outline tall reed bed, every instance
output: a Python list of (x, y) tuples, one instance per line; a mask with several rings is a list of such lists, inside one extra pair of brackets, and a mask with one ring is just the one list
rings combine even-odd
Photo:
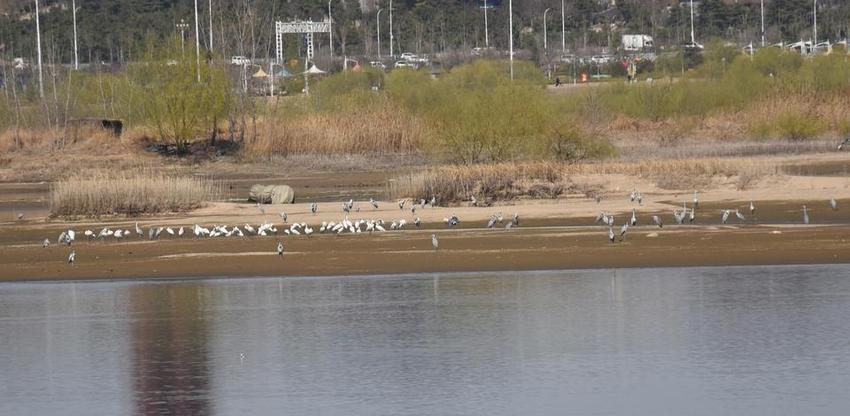
[(310, 155), (392, 154), (412, 153), (418, 151), (422, 145), (425, 128), (418, 119), (402, 111), (394, 111), (388, 107), (381, 106), (376, 108), (327, 113), (321, 112), (309, 113), (295, 117), (286, 121), (280, 121), (273, 118), (262, 122), (256, 138), (246, 142), (244, 152), (249, 158), (260, 159), (273, 156)]
[(523, 197), (556, 196), (561, 192), (570, 188), (573, 176), (617, 174), (649, 179), (664, 187), (686, 189), (692, 185), (695, 179), (708, 179), (720, 176), (742, 178), (740, 187), (746, 186), (761, 177), (781, 174), (780, 166), (774, 162), (752, 158), (733, 159), (701, 159), (647, 160), (632, 162), (611, 162), (568, 164), (549, 162), (505, 163), (474, 165), (448, 165), (433, 167), (422, 172), (393, 179), (387, 184), (387, 193), (390, 198), (429, 198), (435, 195), (441, 203), (450, 203), (469, 199), (473, 194), (478, 198), (501, 200)]
[(206, 179), (191, 177), (183, 177), (161, 173), (144, 172), (135, 174), (115, 174), (100, 170), (78, 174), (58, 182), (52, 187), (49, 200), (51, 213), (56, 216), (86, 216), (151, 214), (188, 211), (202, 207), (206, 202), (215, 198), (220, 194), (219, 186)]

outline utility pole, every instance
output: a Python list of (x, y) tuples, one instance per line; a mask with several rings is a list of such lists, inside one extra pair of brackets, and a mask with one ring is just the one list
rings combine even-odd
[(380, 8), (377, 12), (376, 16), (377, 24), (376, 22), (377, 36), (377, 43), (378, 59), (380, 62), (381, 58), (381, 47), (380, 26), (380, 13), (385, 10)]
[(552, 9), (550, 8), (546, 8), (543, 14), (543, 20), (544, 42), (544, 51), (548, 57), (548, 52), (547, 41), (548, 37), (547, 24), (546, 14)]
[(509, 38), (509, 48), (510, 70), (510, 77), (512, 81), (514, 78), (514, 68), (513, 63), (514, 59), (513, 42), (513, 25), (512, 21), (513, 16), (512, 11), (512, 0), (509, 0), (509, 24), (510, 28), (509, 33), (510, 37)]
[(328, 13), (329, 29), (329, 33), (330, 39), (329, 37), (330, 54), (332, 58), (334, 54), (333, 39), (332, 18), (331, 0), (328, 0)]
[(76, 15), (76, 11), (75, 0), (72, 0), (72, 7), (73, 29), (74, 55), (74, 69), (77, 70), (79, 69), (78, 55), (77, 32)]
[(694, 5), (693, 0), (690, 0), (690, 4), (691, 36), (691, 45), (695, 47), (696, 45), (695, 37), (694, 20)]
[(213, 21), (212, 4), (212, 0), (208, 0), (209, 16), (209, 47), (211, 53), (213, 50)]
[(43, 80), (42, 63), (41, 39), (40, 36), (40, 28), (39, 7), (38, 0), (35, 0), (36, 23), (37, 41), (37, 58), (38, 68), (39, 90), (40, 98), (44, 98)]
[(816, 46), (818, 41), (817, 20), (817, 0), (813, 0), (813, 46), (812, 44), (813, 51)]
[(487, 0), (484, 0), (484, 5), (480, 7), (484, 10), (485, 36), (485, 47), (489, 48), (489, 39), (488, 18), (487, 13), (488, 9), (492, 7), (493, 6), (488, 5)]
[(765, 48), (765, 17), (764, 0), (761, 0), (761, 5), (760, 3), (761, 11), (761, 46)]
[(561, 0), (561, 14), (562, 20), (561, 18), (562, 34), (562, 54), (566, 54), (565, 43), (565, 11), (564, 0)]
[(199, 34), (198, 9), (198, 0), (195, 0), (194, 3), (195, 30), (196, 56), (196, 63), (197, 83), (201, 83), (200, 64)]
[(390, 42), (390, 56), (393, 57), (394, 55), (393, 50), (394, 52), (394, 44), (393, 21), (393, 9), (392, 0), (390, 0), (389, 17)]

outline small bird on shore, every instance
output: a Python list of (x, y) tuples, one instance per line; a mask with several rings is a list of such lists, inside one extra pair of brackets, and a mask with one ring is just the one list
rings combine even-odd
[(46, 238), (45, 238), (42, 244), (42, 247), (45, 248), (49, 247), (50, 243), (50, 240)]
[(721, 217), (721, 222), (722, 224), (726, 224), (730, 215), (730, 211), (727, 209), (728, 210), (723, 210)]
[(810, 220), (807, 210), (807, 209), (806, 205), (803, 205), (803, 223), (807, 225), (809, 224)]
[(23, 214), (22, 212), (17, 214), (17, 219), (19, 220), (23, 220), (24, 216), (24, 212)]
[(414, 221), (414, 224), (418, 229), (421, 225), (421, 221), (419, 217), (416, 217)]
[(312, 202), (310, 205), (310, 209), (313, 214), (316, 214), (317, 212), (318, 207), (316, 202)]
[(282, 242), (278, 242), (277, 249), (278, 256), (282, 257), (284, 252), (284, 247)]
[(75, 250), (72, 250), (68, 258), (68, 263), (73, 265), (75, 262), (76, 258), (76, 254)]
[(513, 217), (512, 223), (516, 226), (518, 226), (520, 221), (518, 213), (515, 213)]
[(608, 237), (612, 244), (613, 243), (614, 243), (616, 238), (612, 227), (609, 226), (609, 228)]
[(144, 236), (144, 232), (143, 231), (139, 225), (137, 221), (135, 224), (135, 231), (136, 233), (140, 238)]
[(660, 217), (656, 215), (653, 215), (652, 218), (653, 223), (659, 227), (657, 228), (663, 228), (663, 223)]
[(699, 204), (699, 196), (698, 191), (695, 190), (694, 194), (694, 198), (693, 200), (694, 204), (694, 208), (698, 208)]
[(435, 251), (438, 250), (439, 246), (439, 242), (435, 234), (432, 234), (431, 238), (432, 240), (432, 244), (433, 248)]
[(378, 209), (378, 204), (375, 200), (374, 198), (370, 198), (369, 202), (373, 207), (373, 209)]
[(432, 196), (430, 201), (429, 203), (433, 209), (434, 208), (436, 207), (436, 196)]
[(505, 230), (507, 231), (512, 229), (513, 228), (514, 222), (510, 221), (505, 225)]
[(634, 208), (632, 211), (632, 215), (630, 221), (630, 225), (632, 226), (636, 226), (637, 224), (636, 211)]
[(629, 224), (627, 223), (625, 223), (621, 226), (620, 231), (620, 235), (621, 241), (624, 241), (625, 240), (625, 236), (628, 230), (629, 226)]
[(285, 211), (281, 211), (279, 214), (279, 215), (285, 224), (286, 223), (288, 219), (288, 215)]
[(398, 203), (399, 209), (402, 210), (404, 209), (404, 206), (406, 202), (406, 199), (401, 199), (397, 201)]
[(478, 202), (476, 197), (473, 195), (470, 196), (471, 206), (476, 207), (478, 206)]
[(831, 200), (830, 198), (829, 204), (832, 210), (836, 210), (838, 209), (838, 205), (836, 200), (833, 197)]
[(753, 202), (751, 201), (750, 200), (749, 206), (750, 216), (754, 215), (756, 209)]

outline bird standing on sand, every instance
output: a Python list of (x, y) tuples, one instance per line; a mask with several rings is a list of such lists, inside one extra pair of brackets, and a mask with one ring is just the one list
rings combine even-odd
[(615, 235), (612, 227), (609, 226), (609, 230), (608, 237), (612, 244), (613, 243), (615, 242)]
[(317, 212), (317, 204), (316, 202), (312, 202), (310, 206), (310, 209), (313, 214), (316, 214)]
[(740, 211), (736, 209), (735, 214), (738, 220), (741, 222), (745, 221), (745, 217)]
[(431, 238), (432, 240), (432, 245), (435, 251), (438, 250), (439, 246), (439, 242), (435, 234), (432, 234)]
[(807, 225), (808, 225), (810, 221), (806, 205), (803, 205), (803, 223)]
[(279, 215), (285, 224), (286, 223), (288, 219), (288, 215), (285, 211), (281, 211), (279, 214)]
[(373, 207), (373, 209), (378, 209), (378, 204), (375, 200), (374, 198), (370, 198), (369, 202)]
[(699, 198), (698, 191), (695, 191), (694, 194), (694, 198), (693, 200), (695, 209), (698, 208), (699, 204)]
[(621, 240), (625, 240), (625, 236), (628, 230), (629, 226), (629, 224), (627, 223), (625, 223), (621, 226), (620, 231), (620, 236)]
[(656, 215), (653, 215), (652, 218), (653, 223), (659, 227), (659, 228), (663, 228), (663, 223), (660, 217)]
[(830, 198), (829, 204), (832, 210), (837, 210), (838, 208), (837, 202), (833, 197), (831, 200)]
[(283, 257), (284, 247), (282, 242), (278, 242), (277, 249), (278, 256)]
[(634, 208), (632, 211), (632, 215), (629, 223), (630, 223), (631, 226), (636, 226), (637, 224), (636, 211)]
[(398, 201), (398, 205), (400, 210), (403, 210), (404, 208), (405, 202), (406, 204), (406, 199), (401, 199), (399, 200)]
[(755, 211), (755, 207), (753, 202), (751, 201), (750, 200), (749, 209), (751, 216), (753, 216)]
[(45, 238), (42, 244), (42, 247), (45, 248), (49, 247), (50, 243), (50, 240), (46, 238)]
[(722, 224), (726, 224), (730, 215), (730, 211), (728, 210), (724, 210), (722, 213), (721, 220)]
[(73, 265), (75, 262), (76, 257), (76, 253), (75, 250), (72, 250), (68, 258), (68, 263)]

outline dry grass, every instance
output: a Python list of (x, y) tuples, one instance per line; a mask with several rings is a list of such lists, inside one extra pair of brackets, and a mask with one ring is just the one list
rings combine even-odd
[(200, 207), (220, 193), (217, 185), (209, 181), (193, 177), (180, 177), (161, 173), (145, 172), (129, 175), (116, 175), (103, 170), (96, 170), (86, 173), (72, 176), (56, 183), (52, 186), (49, 199), (51, 214), (55, 216), (77, 216), (134, 215), (189, 211)]
[(300, 116), (288, 122), (281, 122), (274, 120), (263, 121), (259, 129), (257, 139), (247, 141), (244, 148), (244, 156), (255, 159), (261, 159), (273, 156), (316, 155), (396, 154), (417, 152), (423, 142), (424, 125), (419, 120), (400, 111), (393, 111), (389, 108), (378, 108), (360, 111), (336, 113), (313, 113)]
[(572, 164), (563, 164), (550, 162), (506, 163), (465, 166), (440, 166), (431, 168), (421, 173), (405, 176), (389, 182), (387, 190), (389, 198), (429, 198), (436, 195), (439, 203), (446, 204), (467, 200), (473, 195), (480, 199), (491, 200), (506, 200), (522, 197), (556, 197), (565, 192), (579, 190), (580, 186), (573, 183), (571, 178), (575, 176), (616, 174), (647, 179), (664, 188), (686, 190), (706, 183), (717, 177), (733, 178), (738, 188), (746, 188), (764, 176), (781, 174), (780, 166), (774, 162), (752, 158), (731, 159), (700, 159), (646, 160), (634, 162), (611, 162)]

